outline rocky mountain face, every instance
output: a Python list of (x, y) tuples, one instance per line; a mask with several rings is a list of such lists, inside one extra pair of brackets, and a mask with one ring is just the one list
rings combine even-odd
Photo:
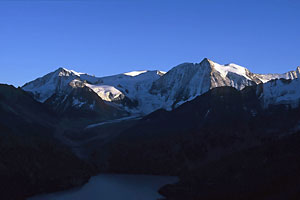
[(89, 177), (94, 173), (92, 167), (78, 158), (63, 144), (54, 136), (56, 127), (58, 120), (56, 114), (40, 103), (34, 100), (30, 95), (19, 88), (18, 89), (11, 86), (0, 84), (0, 179), (0, 199), (14, 200), (23, 199), (34, 194), (49, 192), (66, 189), (80, 185), (88, 181)]
[(220, 65), (211, 61), (205, 58), (201, 63), (197, 64), (189, 63), (185, 63), (177, 66), (172, 69), (162, 77), (158, 80), (154, 82), (150, 92), (154, 94), (158, 94), (163, 97), (167, 108), (171, 106), (177, 106), (202, 94), (215, 87), (230, 86), (240, 90), (247, 86), (254, 85), (262, 82), (257, 76), (245, 68), (234, 64), (224, 65)]
[(47, 107), (55, 112), (62, 118), (67, 118), (70, 120), (83, 121), (87, 121), (90, 123), (99, 121), (103, 120), (107, 120), (119, 118), (123, 117), (128, 116), (129, 113), (122, 109), (114, 105), (106, 103), (90, 88), (80, 81), (75, 79), (69, 83), (63, 92), (54, 93), (51, 97), (47, 99), (44, 103)]
[(274, 79), (294, 79), (298, 77), (299, 67), (296, 71), (292, 71), (284, 74), (256, 74), (241, 66), (235, 64), (221, 65), (205, 58), (201, 63), (197, 64), (189, 63), (184, 63), (173, 68), (158, 80), (154, 82), (150, 91), (153, 94), (158, 94), (163, 97), (163, 101), (166, 105), (162, 108), (176, 107), (187, 101), (191, 100), (213, 88), (225, 86), (230, 86), (240, 90), (248, 86), (264, 83)]

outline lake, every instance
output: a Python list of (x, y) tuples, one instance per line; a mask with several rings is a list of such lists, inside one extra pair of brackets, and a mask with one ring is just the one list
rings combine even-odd
[(163, 197), (157, 193), (158, 189), (164, 185), (170, 183), (174, 183), (178, 181), (178, 177), (162, 176), (140, 175), (130, 175), (102, 174), (97, 176), (92, 177), (87, 184), (79, 188), (73, 189), (66, 191), (37, 196), (29, 198), (28, 200), (156, 200)]

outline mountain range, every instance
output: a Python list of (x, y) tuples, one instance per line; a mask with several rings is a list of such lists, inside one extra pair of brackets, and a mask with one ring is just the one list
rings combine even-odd
[[(25, 84), (22, 89), (31, 93), (37, 101), (52, 105), (62, 113), (69, 109), (77, 109), (89, 111), (101, 110), (100, 101), (104, 101), (113, 111), (108, 111), (114, 115), (109, 118), (117, 118), (122, 116), (134, 114), (145, 115), (162, 108), (168, 110), (175, 108), (184, 103), (191, 100), (215, 87), (230, 86), (240, 90), (248, 86), (263, 84), (263, 87), (270, 92), (263, 92), (263, 96), (265, 103), (277, 104), (286, 101), (295, 101), (298, 97), (291, 85), (286, 87), (268, 84), (264, 84), (272, 80), (279, 79), (294, 80), (299, 76), (300, 68), (283, 74), (256, 74), (241, 66), (234, 64), (221, 65), (206, 58), (199, 63), (183, 63), (173, 68), (166, 73), (158, 70), (154, 71), (136, 71), (105, 77), (97, 77), (67, 69), (61, 68), (42, 77)], [(85, 95), (79, 94), (76, 90), (85, 90)], [(280, 93), (288, 92), (286, 94), (274, 94), (273, 88)], [(95, 96), (96, 93), (99, 98), (89, 97), (87, 96)], [(294, 92), (296, 96), (288, 95)], [(94, 108), (97, 103), (98, 108)]]
[[(0, 88), (0, 142), (1, 146), (0, 161), (0, 183), (8, 185), (0, 193), (4, 199), (22, 199), (34, 194), (59, 190), (80, 185), (86, 182), (91, 175), (100, 172), (142, 174), (176, 175), (180, 177), (180, 183), (164, 186), (160, 191), (167, 199), (272, 199), (272, 195), (299, 197), (297, 177), (300, 177), (300, 162), (296, 159), (300, 152), (295, 143), (299, 140), (300, 118), (300, 79), (300, 68), (283, 74), (258, 74), (250, 72), (247, 68), (234, 64), (221, 65), (206, 58), (199, 63), (183, 63), (166, 72), (158, 71), (136, 71), (105, 77), (98, 77), (61, 68), (25, 84), (19, 88), (2, 84)], [(280, 180), (284, 181), (286, 187), (281, 187)], [(28, 187), (20, 187), (25, 181)], [(266, 173), (266, 165), (271, 173)], [(8, 190), (15, 187), (15, 191)], [(17, 159), (11, 159), (17, 155)]]

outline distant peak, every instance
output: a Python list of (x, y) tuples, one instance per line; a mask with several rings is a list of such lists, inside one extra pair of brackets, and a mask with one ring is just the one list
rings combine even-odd
[(73, 70), (69, 70), (69, 69), (62, 67), (60, 67), (56, 70), (54, 71), (57, 72), (59, 76), (67, 76), (71, 75), (80, 76), (81, 74), (85, 74), (84, 73), (80, 73)]
[(206, 58), (205, 58), (201, 61), (203, 62), (207, 62), (212, 61), (210, 59)]
[(70, 71), (70, 70), (64, 67), (60, 67), (56, 70), (59, 71)]
[(214, 63), (213, 61), (207, 58), (205, 58), (199, 63), (202, 64), (206, 64), (204, 63), (210, 64), (210, 65)]
[(72, 71), (68, 69), (63, 67), (59, 67), (56, 71), (55, 69), (55, 72), (69, 72)]
[(160, 75), (161, 76), (162, 76), (168, 72), (157, 70), (156, 69), (156, 74)]

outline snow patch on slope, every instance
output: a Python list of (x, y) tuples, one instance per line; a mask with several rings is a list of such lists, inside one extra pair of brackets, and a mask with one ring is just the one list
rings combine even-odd
[(129, 110), (130, 112), (137, 113), (141, 113), (145, 114), (153, 111), (161, 107), (161, 101), (155, 96), (149, 93), (149, 91), (154, 81), (158, 80), (164, 73), (164, 72), (156, 70), (154, 71), (148, 71), (139, 74), (135, 76), (130, 76), (123, 74), (112, 76), (100, 78), (101, 84), (108, 85), (112, 86), (118, 90), (127, 97), (132, 100), (136, 100), (138, 102), (138, 106), (134, 109)]
[(262, 100), (265, 107), (269, 107), (267, 106), (272, 105), (286, 104), (290, 105), (293, 107), (299, 106), (300, 94), (300, 81), (297, 77), (297, 79), (291, 80), (287, 80), (281, 79), (268, 82), (262, 85), (263, 91), (260, 97)]
[(220, 73), (223, 78), (227, 78), (226, 77), (228, 73), (229, 72), (237, 74), (244, 77), (249, 80), (251, 80), (246, 74), (246, 68), (243, 67), (235, 64), (221, 65), (217, 63), (214, 62), (214, 67), (219, 73), (220, 71)]
[(121, 91), (112, 86), (108, 85), (96, 85), (86, 84), (87, 87), (91, 88), (94, 92), (98, 94), (99, 97), (106, 101), (112, 101), (121, 98), (123, 94)]
[(287, 79), (291, 79), (285, 74), (256, 74), (260, 80), (264, 83), (265, 83), (271, 80), (278, 79), (282, 79), (280, 78)]
[(146, 73), (148, 71), (146, 70), (142, 71), (135, 71), (124, 73), (124, 75), (131, 76), (135, 76), (139, 75), (143, 73)]

